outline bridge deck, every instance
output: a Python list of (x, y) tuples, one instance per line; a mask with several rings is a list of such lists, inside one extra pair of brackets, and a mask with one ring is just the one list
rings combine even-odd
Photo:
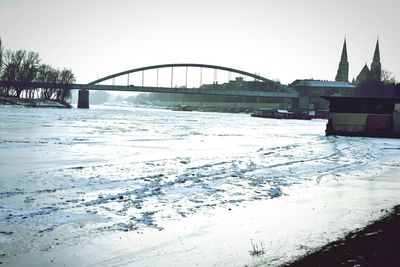
[(182, 88), (160, 87), (136, 86), (107, 85), (81, 84), (71, 84), (49, 83), (37, 83), (39, 82), (25, 83), (0, 81), (0, 87), (15, 87), (35, 89), (40, 88), (48, 88), (46, 89), (56, 88), (76, 90), (86, 89), (87, 90), (114, 91), (148, 92), (151, 93), (174, 93), (187, 94), (210, 95), (244, 96), (261, 97), (269, 97), (292, 98), (299, 98), (298, 94), (286, 92), (273, 92), (261, 91), (229, 90), (220, 89), (200, 88)]

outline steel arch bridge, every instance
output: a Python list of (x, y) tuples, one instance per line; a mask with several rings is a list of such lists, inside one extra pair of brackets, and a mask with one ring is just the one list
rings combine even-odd
[[(294, 90), (277, 82), (271, 80), (256, 74), (232, 68), (215, 65), (206, 64), (190, 63), (175, 63), (171, 64), (165, 64), (155, 65), (137, 68), (124, 71), (109, 75), (91, 82), (87, 85), (93, 85), (112, 79), (126, 75), (142, 72), (149, 70), (156, 70), (160, 69), (171, 68), (171, 86), (172, 88), (173, 70), (176, 67), (186, 67), (186, 84), (187, 82), (187, 68), (192, 67), (196, 67), (201, 69), (205, 68), (206, 69), (220, 70), (228, 72), (242, 75), (250, 77), (267, 84), (274, 88), (275, 88), (282, 92), (288, 93), (287, 97), (297, 97), (299, 93)], [(158, 82), (158, 70), (157, 72), (157, 84)], [(202, 80), (200, 76), (200, 81)]]
[(286, 92), (293, 93), (297, 95), (296, 91), (288, 87), (281, 85), (281, 84), (266, 78), (259, 75), (240, 70), (232, 68), (215, 65), (204, 64), (192, 63), (174, 63), (172, 64), (167, 64), (155, 65), (137, 68), (124, 71), (109, 75), (91, 82), (90, 81), (89, 85), (94, 85), (102, 82), (108, 80), (119, 77), (125, 75), (133, 73), (143, 72), (147, 70), (160, 69), (167, 68), (171, 68), (171, 72), (173, 73), (173, 68), (176, 67), (187, 67), (185, 68), (191, 67), (204, 68), (208, 69), (221, 70), (242, 75), (250, 77), (268, 84), (278, 89), (278, 88)]

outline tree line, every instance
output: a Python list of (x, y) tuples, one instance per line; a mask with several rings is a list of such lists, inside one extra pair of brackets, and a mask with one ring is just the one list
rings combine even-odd
[[(0, 80), (10, 82), (21, 82), (21, 84), (25, 84), (33, 82), (54, 83), (59, 83), (63, 84), (70, 83), (74, 83), (75, 79), (74, 75), (70, 69), (58, 69), (46, 64), (41, 63), (41, 60), (38, 53), (29, 51), (21, 50), (14, 51), (9, 49), (5, 50), (0, 37)], [(25, 86), (10, 86), (6, 87), (0, 87), (0, 95), (8, 96), (12, 96), (20, 98), (37, 98), (62, 102), (67, 102), (71, 97), (71, 93), (70, 89), (56, 88), (36, 88), (32, 89)]]

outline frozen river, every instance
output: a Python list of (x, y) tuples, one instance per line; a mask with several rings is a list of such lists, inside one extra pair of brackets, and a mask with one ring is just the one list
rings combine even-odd
[(184, 112), (126, 107), (98, 106), (89, 110), (35, 109), (0, 107), (0, 254), (10, 255), (17, 251), (22, 254), (33, 250), (46, 251), (58, 245), (79, 243), (81, 239), (112, 232), (139, 231), (162, 231), (172, 223), (189, 217), (209, 214), (213, 209), (227, 208), (291, 196), (301, 198), (306, 189), (314, 189), (324, 184), (334, 184), (350, 177), (366, 175), (372, 169), (377, 172), (383, 171), (382, 162), (388, 158), (393, 157), (400, 146), (400, 140), (359, 138), (325, 137), (324, 132), (326, 120), (298, 121), (253, 118), (246, 114), (235, 114)]

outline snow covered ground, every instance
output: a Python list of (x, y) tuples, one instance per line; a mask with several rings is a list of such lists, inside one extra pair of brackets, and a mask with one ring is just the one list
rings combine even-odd
[[(231, 114), (188, 112), (109, 106), (94, 106), (89, 110), (59, 110), (0, 107), (0, 261), (16, 266), (26, 264), (41, 266), (52, 261), (58, 265), (105, 266), (164, 266), (168, 265), (237, 266), (264, 264), (281, 264), (343, 235), (347, 232), (385, 214), (390, 207), (399, 203), (398, 151), (400, 140), (338, 137), (328, 137), (324, 135), (326, 120), (299, 121), (252, 118), (247, 114)], [(251, 243), (263, 244), (265, 253), (259, 256), (250, 255)]]

